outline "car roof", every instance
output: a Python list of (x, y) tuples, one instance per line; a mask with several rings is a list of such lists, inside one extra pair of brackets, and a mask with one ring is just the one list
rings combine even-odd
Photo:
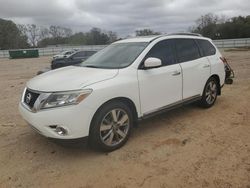
[(201, 39), (212, 40), (210, 39), (202, 36), (202, 35), (194, 33), (172, 33), (174, 34), (159, 35), (147, 36), (143, 36), (131, 38), (125, 39), (115, 42), (116, 43), (121, 43), (138, 42), (152, 42), (154, 40), (162, 38), (166, 39), (177, 38), (192, 38)]
[(69, 58), (70, 57), (78, 53), (85, 52), (98, 52), (95, 50), (77, 50), (79, 51), (75, 51), (71, 54), (70, 54)]

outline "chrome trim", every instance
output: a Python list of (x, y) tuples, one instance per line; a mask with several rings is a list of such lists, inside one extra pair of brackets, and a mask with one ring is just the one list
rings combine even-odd
[[(24, 90), (21, 101), (22, 106), (29, 111), (34, 113), (38, 111), (43, 103), (41, 102), (44, 102), (48, 97), (51, 93), (45, 92), (45, 93), (38, 91), (30, 89), (26, 87)], [(24, 100), (25, 100), (24, 97), (27, 90), (28, 90), (35, 93), (39, 94), (39, 95), (34, 104), (32, 108), (31, 108), (26, 104)]]
[(174, 71), (172, 74), (172, 76), (176, 76), (181, 74), (181, 72), (179, 71)]
[(89, 90), (93, 91), (93, 89), (89, 88), (83, 88), (72, 90), (66, 90), (62, 91), (64, 90), (60, 91), (40, 91), (31, 89), (27, 87), (24, 89), (27, 89), (31, 91), (39, 94), (46, 93), (51, 93), (49, 94), (56, 93), (62, 93), (75, 92), (79, 92), (87, 90)]
[(21, 102), (22, 107), (23, 107), (27, 110), (34, 113), (35, 112), (37, 112), (32, 109), (22, 101)]
[[(39, 111), (43, 111), (52, 109), (60, 107), (60, 108), (74, 105), (76, 104), (71, 104), (53, 107), (41, 109), (42, 106), (48, 97), (52, 94), (65, 93), (65, 94), (70, 93), (78, 92), (79, 93), (83, 93), (85, 90), (87, 95), (87, 91), (91, 92), (89, 94), (94, 90), (90, 89), (84, 89), (74, 90), (64, 91), (48, 92), (44, 92), (30, 89), (26, 87), (24, 90), (21, 102), (22, 106), (29, 111), (35, 113)], [(24, 102), (24, 97), (26, 90), (28, 90), (35, 93), (38, 93), (39, 95), (35, 102), (32, 109)]]
[(36, 112), (37, 111), (41, 109), (41, 107), (46, 100), (51, 94), (52, 93), (40, 93), (39, 97), (37, 99), (34, 104), (33, 108)]
[(206, 65), (204, 65), (203, 68), (209, 68), (211, 66), (208, 64)]
[(21, 101), (22, 102), (24, 102), (25, 92), (26, 94), (27, 87), (25, 87), (22, 94)]
[(196, 95), (186, 98), (182, 100), (183, 103), (187, 102), (191, 100), (197, 99), (201, 97), (203, 97), (199, 94), (197, 95)]
[(26, 86), (25, 91), (28, 90), (32, 92), (37, 93), (39, 94), (44, 93), (44, 92), (31, 89), (27, 87)]

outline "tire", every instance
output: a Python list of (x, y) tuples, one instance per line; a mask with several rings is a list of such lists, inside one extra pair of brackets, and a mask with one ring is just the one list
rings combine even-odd
[(123, 103), (118, 101), (114, 101), (106, 104), (97, 111), (92, 121), (90, 131), (90, 146), (98, 150), (110, 152), (119, 148), (123, 146), (127, 141), (129, 137), (131, 130), (133, 122), (134, 122), (132, 113), (130, 109), (127, 105)]
[(205, 108), (209, 108), (214, 105), (215, 102), (217, 98), (218, 92), (218, 88), (219, 90), (217, 80), (215, 78), (211, 77), (207, 82), (204, 88), (204, 89), (201, 101), (200, 100), (200, 105)]

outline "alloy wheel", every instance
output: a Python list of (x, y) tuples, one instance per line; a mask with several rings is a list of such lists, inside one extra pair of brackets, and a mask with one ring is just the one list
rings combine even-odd
[(212, 104), (216, 99), (217, 93), (217, 86), (215, 82), (216, 81), (211, 80), (208, 84), (206, 88), (206, 89), (205, 95), (206, 101), (208, 104)]
[(107, 113), (104, 117), (101, 122), (100, 129), (100, 137), (103, 143), (108, 146), (115, 146), (122, 142), (126, 137), (128, 133), (130, 126), (129, 116), (128, 115), (124, 110), (120, 109), (113, 109)]

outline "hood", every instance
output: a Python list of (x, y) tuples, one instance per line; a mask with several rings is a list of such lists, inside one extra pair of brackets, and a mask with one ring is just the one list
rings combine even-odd
[(102, 69), (92, 68), (73, 66), (69, 66), (67, 67), (66, 67), (50, 71), (43, 74), (37, 76), (32, 79), (27, 83), (27, 87), (33, 90), (48, 92), (63, 91), (73, 90), (77, 90), (89, 85), (112, 78), (116, 76), (118, 72), (118, 69)]

